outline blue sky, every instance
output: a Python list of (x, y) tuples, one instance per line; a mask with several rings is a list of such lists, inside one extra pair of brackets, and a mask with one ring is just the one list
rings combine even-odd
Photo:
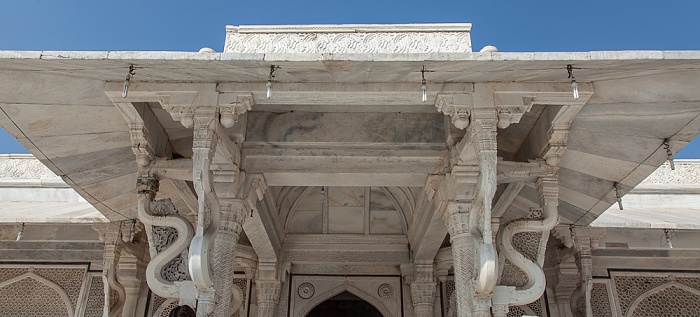
[[(350, 1), (314, 0), (276, 1), (233, 1), (130, 0), (112, 1), (84, 0), (3, 0), (0, 24), (0, 50), (145, 50), (196, 51), (203, 46), (222, 51), (226, 25), (257, 24), (411, 23), (446, 22), (472, 22), (472, 45), (476, 51), (486, 45), (495, 45), (502, 51), (581, 51), (604, 50), (700, 50), (700, 1), (651, 1), (637, 0), (579, 1), (548, 0), (538, 1), (414, 1), (356, 0)], [(0, 130), (0, 153), (26, 153), (25, 149), (5, 132)], [(700, 144), (692, 144), (678, 154), (678, 158), (700, 158)]]

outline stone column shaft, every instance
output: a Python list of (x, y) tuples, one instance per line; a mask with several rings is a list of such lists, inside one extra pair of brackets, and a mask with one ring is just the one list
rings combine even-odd
[(457, 308), (457, 317), (463, 317), (471, 316), (471, 300), (474, 294), (472, 280), (474, 276), (474, 242), (469, 230), (469, 209), (471, 205), (467, 203), (457, 203), (451, 202), (447, 209), (447, 220), (448, 230), (450, 234), (453, 254), (453, 265), (455, 277), (455, 293)]
[(213, 271), (215, 278), (214, 283), (217, 299), (213, 317), (226, 317), (230, 316), (229, 309), (231, 302), (234, 267), (236, 248), (242, 228), (243, 222), (245, 218), (245, 207), (242, 201), (237, 200), (233, 201), (222, 201), (220, 208), (220, 219), (218, 233), (215, 239), (214, 246)]

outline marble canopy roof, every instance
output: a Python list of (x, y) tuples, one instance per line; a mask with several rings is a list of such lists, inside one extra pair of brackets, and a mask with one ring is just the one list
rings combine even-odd
[[(562, 222), (587, 225), (615, 202), (614, 182), (624, 195), (667, 160), (662, 141), (668, 138), (675, 153), (700, 133), (700, 51), (526, 52), (471, 52), (471, 43), (463, 52), (355, 52), (331, 54), (322, 52), (114, 52), (0, 51), (0, 124), (33, 154), (112, 221), (135, 218), (135, 183), (137, 167), (129, 138), (129, 127), (104, 91), (119, 91), (130, 64), (138, 67), (129, 93), (167, 86), (167, 90), (188, 90), (194, 85), (209, 85), (223, 94), (246, 92), (256, 101), (244, 122), (225, 131), (234, 140), (241, 138), (241, 125), (246, 125), (241, 168), (249, 173), (263, 173), (269, 186), (404, 186), (418, 193), (430, 174), (440, 174), (449, 151), (447, 145), (451, 127), (434, 106), (438, 94), (471, 93), (475, 83), (491, 83), (507, 92), (550, 90), (560, 93), (571, 93), (565, 65), (573, 64), (582, 91), (590, 97), (572, 122), (566, 151), (561, 161), (559, 206)], [(551, 104), (535, 104), (518, 122), (498, 131), (499, 157), (520, 162), (535, 158), (519, 154), (541, 118)], [(174, 121), (156, 101), (148, 103), (168, 136), (174, 152), (185, 157), (191, 156), (191, 131)], [(536, 206), (537, 196), (533, 187), (525, 184), (504, 210), (504, 218), (520, 217)], [(160, 194), (172, 198), (178, 209), (188, 210), (187, 198), (182, 198), (174, 184), (164, 184)], [(276, 72), (272, 99), (264, 96), (271, 64), (282, 67)], [(430, 71), (424, 75), (428, 83), (428, 103), (420, 101), (421, 67)], [(285, 132), (313, 121), (317, 131), (292, 135)], [(500, 184), (496, 200), (507, 191), (507, 184)]]

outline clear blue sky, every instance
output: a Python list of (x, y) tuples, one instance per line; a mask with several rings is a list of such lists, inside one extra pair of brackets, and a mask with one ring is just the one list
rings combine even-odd
[[(581, 51), (604, 50), (700, 50), (700, 0), (654, 1), (639, 0), (577, 1), (548, 0), (538, 1), (469, 1), (465, 0), (443, 1), (387, 1), (381, 0), (323, 1), (301, 0), (273, 1), (259, 0), (255, 1), (233, 0), (226, 1), (134, 0), (101, 1), (93, 0), (2, 0), (0, 24), (0, 50), (149, 50), (194, 51), (207, 46), (222, 51), (226, 25), (257, 24), (413, 23), (444, 22), (472, 22), (472, 45), (476, 51), (486, 45), (495, 45), (502, 51)], [(26, 153), (25, 149), (0, 128), (0, 153)], [(676, 156), (700, 158), (700, 144), (692, 144)]]

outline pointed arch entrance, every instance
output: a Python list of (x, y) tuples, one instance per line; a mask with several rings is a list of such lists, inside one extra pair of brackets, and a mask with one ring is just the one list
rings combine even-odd
[(305, 317), (384, 317), (378, 309), (368, 302), (357, 296), (347, 291), (345, 291), (328, 299), (313, 308)]

